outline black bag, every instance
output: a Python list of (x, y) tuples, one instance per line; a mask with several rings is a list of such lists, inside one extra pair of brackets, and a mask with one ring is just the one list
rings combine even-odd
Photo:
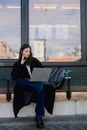
[(61, 66), (61, 68), (57, 67), (55, 68), (53, 68), (48, 81), (52, 84), (53, 87), (55, 87), (55, 89), (61, 89), (63, 86), (65, 81), (64, 77), (65, 69), (64, 70)]

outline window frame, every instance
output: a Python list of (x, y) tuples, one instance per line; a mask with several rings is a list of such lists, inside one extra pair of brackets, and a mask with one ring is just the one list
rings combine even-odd
[[(43, 62), (43, 65), (48, 66), (68, 66), (66, 67), (71, 66), (75, 67), (78, 66), (87, 66), (87, 43), (86, 45), (87, 41), (87, 1), (85, 0), (80, 0), (80, 17), (81, 25), (80, 23), (81, 27), (81, 59), (80, 61), (72, 62)], [(23, 45), (25, 43), (29, 43), (29, 0), (21, 0), (21, 45)], [(13, 64), (16, 60), (17, 59), (0, 59), (0, 66), (12, 66)]]

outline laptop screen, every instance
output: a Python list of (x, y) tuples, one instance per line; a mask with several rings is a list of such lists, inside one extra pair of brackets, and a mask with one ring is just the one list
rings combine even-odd
[(30, 81), (48, 81), (50, 75), (52, 70), (51, 68), (34, 68), (32, 73)]

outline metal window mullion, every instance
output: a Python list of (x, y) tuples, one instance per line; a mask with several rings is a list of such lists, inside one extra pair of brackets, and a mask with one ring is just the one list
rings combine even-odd
[(23, 45), (25, 43), (29, 43), (29, 7), (28, 9), (29, 5), (28, 4), (29, 0), (21, 0), (21, 45)]
[(86, 28), (85, 26), (86, 30), (86, 35), (85, 36), (86, 40), (85, 45), (86, 57), (86, 62), (87, 60), (87, 0), (85, 0), (86, 4), (85, 3), (86, 7), (85, 5), (86, 13), (86, 20), (85, 24), (86, 22)]
[(86, 48), (85, 50), (86, 46), (86, 0), (80, 0), (80, 10), (81, 14), (80, 12), (81, 20), (81, 51), (82, 61), (86, 61)]

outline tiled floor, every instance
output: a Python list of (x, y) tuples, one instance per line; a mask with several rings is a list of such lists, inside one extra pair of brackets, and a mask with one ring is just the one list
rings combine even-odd
[[(41, 130), (87, 130), (87, 116), (85, 115), (82, 115), (78, 116), (57, 116), (45, 117), (44, 120), (44, 125), (45, 127)], [(1, 119), (0, 117), (0, 130), (39, 130), (36, 127), (35, 120), (34, 122), (34, 117), (25, 117), (21, 118), (3, 118)]]
[[(87, 114), (83, 115), (81, 114), (79, 115), (60, 115), (54, 116), (56, 115), (48, 116), (44, 117), (44, 121), (45, 127), (44, 126), (43, 130), (87, 130)], [(33, 130), (31, 129), (37, 130), (34, 118), (34, 116), (30, 116), (32, 117), (23, 117), (13, 118), (15, 117), (0, 118), (0, 130)], [(87, 100), (87, 92), (77, 92), (79, 93), (74, 92), (73, 94), (72, 92), (72, 96), (71, 100)], [(58, 93), (60, 92), (56, 93), (56, 100), (67, 100), (66, 97), (66, 93)], [(0, 100), (1, 102), (6, 101), (6, 95), (0, 95)]]

